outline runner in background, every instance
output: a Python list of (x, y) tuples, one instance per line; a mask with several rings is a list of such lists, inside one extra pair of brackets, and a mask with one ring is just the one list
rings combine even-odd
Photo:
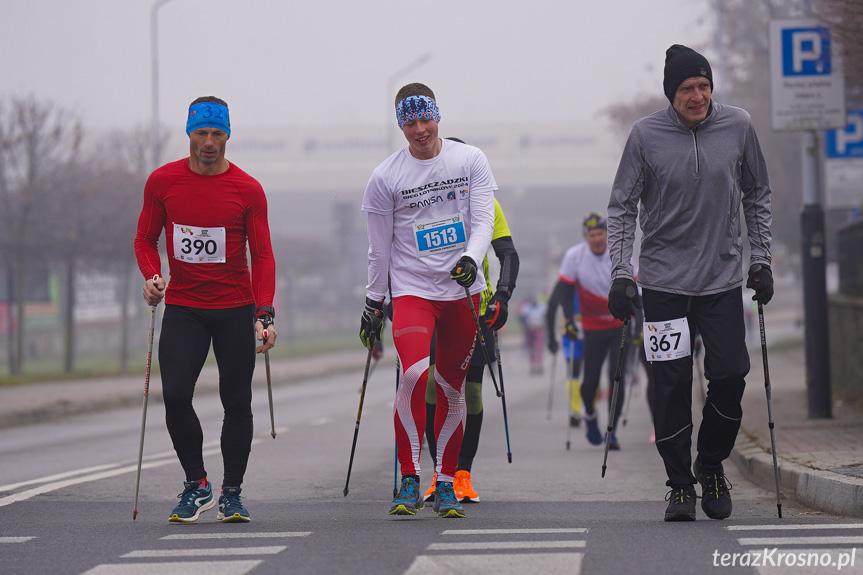
[[(561, 293), (557, 298), (564, 309), (565, 332), (573, 339), (577, 339), (579, 335), (572, 304), (573, 293), (576, 292), (580, 304), (583, 333), (584, 375), (581, 388), (581, 393), (584, 410), (583, 416), (587, 441), (594, 446), (604, 443), (595, 407), (602, 369), (607, 360), (609, 385), (614, 379), (623, 323), (612, 316), (608, 310), (607, 290), (611, 287), (610, 275), (611, 263), (608, 250), (606, 220), (601, 214), (594, 212), (584, 217), (582, 229), (584, 240), (567, 250), (561, 263), (558, 282), (553, 291)], [(620, 445), (615, 434), (625, 398), (625, 386), (621, 385), (615, 412), (614, 425), (609, 442), (609, 449), (619, 450)]]
[(561, 340), (565, 358), (568, 366), (567, 381), (567, 392), (569, 399), (569, 424), (573, 427), (579, 427), (581, 423), (581, 392), (580, 379), (583, 355), (583, 343), (579, 336), (578, 325), (581, 321), (580, 306), (576, 290), (567, 288), (565, 282), (558, 280), (549, 299), (546, 315), (547, 347), (552, 355), (556, 354), (561, 346), (557, 341), (556, 332), (556, 314), (558, 307), (563, 307), (562, 298), (571, 296), (572, 306), (571, 324), (576, 328), (571, 332), (570, 322), (566, 317), (566, 308), (564, 312)]
[[(491, 286), (487, 255), (483, 260), (483, 271), (486, 278), (487, 288), (482, 294), (480, 313), (484, 339), (487, 343), (487, 355), (494, 362), (494, 350), (495, 332), (503, 328), (508, 318), (508, 303), (515, 288), (519, 267), (519, 260), (503, 210), (495, 198), (494, 228), (491, 245), (500, 263), (500, 275), (494, 291)], [(466, 376), (465, 393), (467, 413), (463, 440), (453, 485), (457, 498), (463, 503), (475, 503), (481, 500), (472, 484), (472, 464), (477, 451), (483, 419), (482, 386), (483, 376), (486, 369), (485, 357), (480, 346), (479, 338), (476, 338), (474, 353)], [(426, 438), (432, 459), (436, 460), (436, 445), (433, 425), (436, 409), (436, 396), (430, 384), (426, 390)], [(437, 476), (424, 494), (425, 501), (433, 501)], [(430, 355), (430, 381), (433, 376), (435, 359), (434, 338)], [(459, 142), (463, 142), (456, 138), (447, 138)]]

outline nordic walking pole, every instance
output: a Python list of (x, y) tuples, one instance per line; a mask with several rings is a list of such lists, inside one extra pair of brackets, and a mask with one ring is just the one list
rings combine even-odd
[[(629, 319), (623, 322), (620, 345), (617, 358), (617, 362), (609, 415), (602, 468), (602, 477), (604, 478), (607, 466), (607, 459), (609, 448), (611, 435), (613, 431), (616, 408), (618, 395), (624, 360), (624, 355)], [(630, 299), (634, 298), (637, 292), (633, 286), (627, 286), (625, 293), (626, 297)]]
[(552, 415), (553, 399), (555, 381), (556, 363), (557, 354), (555, 352), (552, 356), (552, 362), (550, 382), (547, 415), (547, 420), (550, 420)]
[[(345, 488), (344, 487), (343, 494), (346, 497), (349, 491), (349, 482), (355, 451), (360, 423), (363, 404), (372, 356), (372, 349), (369, 349), (365, 366), (364, 375), (361, 391), (353, 439)], [(374, 333), (370, 338), (371, 348), (374, 348)]]
[[(774, 424), (772, 412), (771, 397), (771, 388), (768, 365), (767, 346), (766, 342), (765, 327), (762, 302), (758, 301), (758, 311), (763, 363), (765, 378), (765, 386), (768, 414), (768, 423), (770, 434), (776, 492), (778, 517), (782, 519), (782, 514), (780, 488), (780, 481), (776, 451), (775, 441)], [(760, 280), (760, 269), (754, 273), (754, 279), (756, 283)]]
[(501, 395), (504, 421), (507, 445), (507, 454), (508, 462), (512, 464), (512, 457), (508, 425), (508, 421), (504, 388), (504, 381), (501, 362), (501, 357), (498, 333), (495, 330), (494, 335), (494, 339), (496, 355), (496, 359), (498, 366), (498, 372), (500, 377)]
[[(271, 374), (269, 352), (269, 350), (264, 351), (265, 367), (269, 404), (269, 411), (271, 423), (271, 435), (274, 440), (276, 438), (276, 434), (274, 422), (273, 397), (272, 395)], [(264, 317), (267, 321), (260, 319), (256, 320), (261, 322), (264, 328), (262, 333), (263, 339), (263, 344), (266, 344), (268, 337), (268, 332), (267, 328), (272, 324), (272, 321)]]
[(703, 376), (702, 365), (700, 356), (701, 350), (701, 345), (696, 347), (695, 354), (695, 363), (698, 376), (700, 395), (702, 401), (702, 405), (706, 403), (706, 393), (704, 387), (704, 381)]
[[(567, 414), (570, 415), (570, 413), (574, 383), (574, 378), (572, 378), (572, 371), (573, 367), (571, 362), (575, 361), (574, 357), (572, 359), (566, 358), (566, 376), (568, 381), (572, 387), (569, 388), (569, 402), (566, 406)], [(569, 417), (565, 417), (565, 421), (567, 428), (566, 451), (570, 450), (571, 440), (571, 432), (572, 426)], [(574, 348), (572, 351), (574, 356)]]
[[(151, 305), (151, 314), (145, 375), (142, 414), (136, 481), (133, 514), (133, 521), (135, 521), (138, 513), (137, 507), (140, 483), (146, 420), (148, 402), (149, 382), (151, 370), (151, 364), (155, 325), (155, 318), (157, 305)], [(157, 287), (158, 285), (159, 275), (154, 275), (151, 279)]]
[[(394, 482), (393, 495), (395, 498), (398, 494), (398, 454), (397, 435), (395, 438), (394, 471)], [(398, 393), (399, 386), (400, 380), (400, 360), (397, 354), (396, 361), (396, 393)]]
[[(626, 379), (624, 386), (628, 391), (625, 395), (621, 416), (621, 425), (626, 427), (628, 418), (628, 412), (632, 401), (633, 391), (638, 382), (638, 377), (639, 349), (636, 345), (631, 347), (626, 355), (626, 361), (627, 369), (625, 373)], [(637, 334), (633, 333), (634, 339)]]
[(624, 354), (628, 325), (628, 320), (624, 322), (621, 337), (620, 347), (617, 358), (617, 364), (608, 421), (605, 445), (604, 457), (602, 467), (602, 477), (604, 478), (606, 470), (606, 465), (611, 435), (613, 430), (618, 394), (622, 372), (622, 368), (624, 361)]
[[(478, 338), (480, 343), (480, 347), (494, 385), (497, 397), (502, 397), (502, 393), (498, 386), (486, 347), (486, 343), (483, 335), (479, 319), (468, 287), (464, 287), (465, 292), (474, 321)], [(456, 271), (460, 272), (460, 268)]]

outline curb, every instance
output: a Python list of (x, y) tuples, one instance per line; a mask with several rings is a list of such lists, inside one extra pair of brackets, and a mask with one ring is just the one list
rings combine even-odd
[[(124, 382), (134, 382), (134, 387), (117, 384), (117, 379), (96, 380), (86, 385), (99, 393), (95, 396), (90, 392), (84, 399), (74, 395), (37, 402), (35, 406), (16, 409), (0, 409), (0, 429), (58, 420), (66, 417), (121, 407), (140, 406), (143, 400), (143, 378), (123, 377)], [(281, 360), (273, 362), (271, 366), (272, 388), (278, 388), (302, 381), (363, 370), (364, 353), (348, 353), (331, 355), (329, 361), (323, 361), (327, 354), (307, 357), (312, 361)], [(218, 393), (218, 369), (214, 366), (208, 366), (202, 371), (195, 388), (195, 395)], [(151, 377), (148, 396), (150, 402), (163, 403), (160, 376)], [(256, 374), (252, 384), (255, 389), (265, 386), (263, 374), (264, 366), (256, 366)], [(380, 363), (395, 366), (395, 358), (383, 358)]]
[[(789, 497), (804, 505), (817, 510), (834, 514), (857, 517), (863, 517), (863, 479), (844, 475), (830, 471), (811, 468), (784, 460), (780, 456), (777, 460), (779, 467), (781, 497)], [(775, 479), (772, 454), (764, 450), (751, 440), (747, 440), (743, 445), (736, 446), (732, 451), (730, 458), (745, 478), (767, 490), (775, 493)]]

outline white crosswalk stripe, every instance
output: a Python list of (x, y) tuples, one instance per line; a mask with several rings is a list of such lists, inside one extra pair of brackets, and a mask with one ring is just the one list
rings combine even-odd
[(139, 550), (130, 552), (121, 556), (121, 558), (142, 558), (165, 557), (205, 557), (226, 556), (249, 555), (272, 555), (277, 554), (286, 549), (286, 546), (264, 546), (260, 547), (239, 547), (217, 548), (176, 549), (160, 550)]
[(171, 562), (124, 564), (105, 564), (97, 566), (83, 573), (82, 575), (151, 575), (155, 573), (162, 575), (188, 575), (192, 573), (205, 573), (209, 575), (245, 575), (261, 564), (262, 560), (242, 560), (244, 561), (193, 562)]
[(0, 544), (7, 544), (22, 543), (36, 538), (32, 536), (28, 536), (16, 537), (8, 536), (10, 537), (0, 537)]
[[(863, 524), (853, 523), (832, 523), (828, 524), (800, 524), (730, 525), (725, 528), (729, 531), (756, 533), (760, 536), (740, 537), (736, 541), (745, 549), (741, 552), (716, 550), (712, 561), (715, 567), (750, 567), (760, 575), (793, 572), (800, 575), (824, 574), (828, 570), (844, 573), (863, 574), (863, 557), (858, 563), (856, 545), (863, 544), (863, 536), (846, 532), (859, 532)], [(798, 535), (789, 536), (788, 531), (802, 532)], [(806, 531), (819, 533), (819, 535), (801, 533)]]
[[(469, 572), (473, 575), (520, 575), (524, 573), (565, 573), (575, 575), (580, 574), (584, 554), (569, 551), (573, 549), (585, 549), (586, 540), (569, 538), (533, 540), (528, 536), (539, 535), (584, 535), (589, 531), (585, 528), (533, 528), (529, 529), (450, 529), (442, 531), (441, 536), (458, 536), (460, 541), (432, 542), (426, 548), (426, 553), (417, 556), (404, 575), (438, 575), (442, 573)], [(477, 536), (494, 536), (494, 541), (478, 541), (470, 539)], [(491, 550), (511, 552), (490, 554), (483, 552)]]
[(213, 533), (191, 534), (179, 534), (164, 536), (159, 540), (186, 540), (209, 539), (238, 539), (261, 538), (286, 538), (305, 537), (313, 533), (308, 531), (301, 532), (251, 532), (229, 533)]
[[(263, 563), (262, 559), (222, 560), (218, 561), (206, 560), (218, 557), (230, 557), (276, 555), (287, 549), (287, 545), (253, 546), (240, 547), (223, 545), (216, 547), (202, 547), (175, 549), (148, 549), (131, 551), (118, 558), (127, 560), (144, 559), (188, 558), (201, 557), (206, 559), (199, 561), (149, 562), (131, 562), (103, 564), (86, 571), (81, 575), (149, 575), (156, 572), (162, 575), (187, 575), (191, 573), (204, 573), (216, 575), (244, 575)], [(301, 538), (313, 534), (304, 530), (303, 532), (259, 532), (195, 533), (177, 534), (160, 537), (159, 541), (219, 540), (238, 539), (250, 540), (257, 539), (278, 539)]]

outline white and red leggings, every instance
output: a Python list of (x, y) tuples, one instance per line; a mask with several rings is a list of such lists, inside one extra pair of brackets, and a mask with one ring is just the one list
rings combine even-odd
[[(412, 296), (394, 297), (393, 339), (402, 370), (394, 407), (394, 421), (398, 450), (398, 457), (402, 475), (419, 475), (421, 443), (426, 417), (425, 395), (429, 366), (429, 353), (432, 335), (437, 327), (435, 376), (437, 406), (434, 429), (437, 446), (436, 469), (439, 481), (452, 481), (456, 471), (463, 435), (466, 410), (463, 386), (473, 353), (476, 330), (471, 310), (465, 298), (454, 301), (434, 301)], [(471, 297), (477, 310), (480, 304), (480, 294)]]

